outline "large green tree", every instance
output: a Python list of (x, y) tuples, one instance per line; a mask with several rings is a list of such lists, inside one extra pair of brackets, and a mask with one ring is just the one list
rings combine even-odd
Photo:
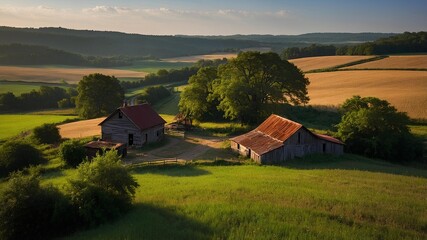
[(210, 95), (214, 94), (213, 93), (213, 83), (217, 76), (217, 67), (201, 67), (195, 76), (194, 74), (189, 80), (189, 85), (185, 88), (181, 94), (179, 105), (180, 112), (184, 114), (185, 116), (190, 118), (199, 120), (215, 112), (217, 112), (216, 107), (218, 103), (216, 99)]
[(400, 112), (388, 102), (374, 97), (365, 97), (356, 96), (346, 100), (341, 108), (343, 112), (342, 120), (338, 125), (338, 135), (346, 144), (347, 151), (365, 155), (371, 157), (375, 157), (393, 161), (404, 162), (413, 160), (422, 155), (422, 146), (416, 138), (411, 135), (407, 126), (409, 119), (406, 113)]
[(308, 103), (309, 99), (307, 91), (307, 86), (310, 82), (299, 69), (293, 64), (281, 59), (278, 54), (270, 52), (269, 53), (251, 52), (242, 52), (234, 59), (219, 67), (218, 72), (219, 77), (214, 86), (214, 93), (220, 101), (218, 108), (225, 112), (224, 116), (231, 119), (238, 119), (243, 123), (253, 123), (265, 118), (272, 111), (269, 107), (273, 103), (290, 103), (295, 105)]
[(79, 82), (78, 87), (78, 91), (79, 93), (76, 100), (76, 107), (80, 116), (84, 118), (93, 118), (107, 115), (120, 106), (124, 99), (124, 91), (120, 85), (119, 80), (113, 76), (107, 76), (99, 73), (95, 73), (83, 77), (83, 79)]

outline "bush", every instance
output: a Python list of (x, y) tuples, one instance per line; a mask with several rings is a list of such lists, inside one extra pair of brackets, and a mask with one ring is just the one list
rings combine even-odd
[(129, 173), (127, 169), (122, 164), (116, 150), (106, 152), (103, 156), (99, 154), (89, 162), (83, 162), (78, 168), (78, 180), (70, 181), (69, 193), (72, 203), (78, 210), (79, 215), (83, 220), (84, 224), (92, 226), (109, 221), (121, 215), (130, 208), (136, 189), (139, 185)]
[(39, 179), (33, 175), (25, 176), (20, 173), (14, 173), (11, 177), (0, 199), (1, 208), (0, 209), (0, 239), (46, 239), (62, 235), (73, 230), (78, 222), (76, 216), (76, 210), (74, 210), (69, 201), (56, 189), (52, 187), (42, 188), (39, 183)]
[(35, 165), (40, 164), (43, 160), (42, 154), (39, 150), (35, 148), (31, 145), (23, 142), (9, 141), (11, 142), (7, 142), (0, 146), (0, 176), (5, 176), (11, 172), (17, 170), (21, 170), (31, 165)]
[(74, 167), (78, 166), (85, 158), (86, 156), (86, 151), (83, 145), (78, 141), (73, 140), (69, 140), (61, 144), (59, 149), (61, 157), (69, 166)]
[(341, 121), (338, 125), (338, 137), (342, 139), (346, 144), (346, 150), (355, 153), (396, 162), (408, 162), (416, 160), (422, 156), (422, 144), (410, 133), (408, 128), (409, 118), (405, 113), (399, 112), (392, 106), (387, 101), (372, 97), (366, 97), (354, 96), (353, 98), (346, 100), (342, 106), (342, 110), (344, 114)]
[(34, 128), (33, 132), (33, 136), (36, 140), (38, 143), (42, 143), (51, 144), (58, 143), (61, 139), (61, 137), (59, 133), (59, 129), (53, 124), (42, 124), (44, 125)]

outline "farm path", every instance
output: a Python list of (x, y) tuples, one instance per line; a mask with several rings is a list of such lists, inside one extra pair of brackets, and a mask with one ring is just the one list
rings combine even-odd
[(136, 163), (147, 162), (164, 159), (171, 158), (175, 158), (179, 161), (187, 161), (195, 159), (203, 154), (210, 149), (214, 148), (216, 149), (221, 148), (221, 145), (225, 138), (213, 137), (198, 136), (192, 135), (187, 135), (186, 138), (168, 137), (168, 143), (165, 145), (148, 152), (136, 153), (136, 157), (132, 159), (128, 159), (131, 161), (124, 161), (127, 163)]

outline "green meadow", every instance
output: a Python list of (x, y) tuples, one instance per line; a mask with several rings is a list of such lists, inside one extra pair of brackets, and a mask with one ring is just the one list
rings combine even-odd
[(41, 115), (19, 114), (0, 114), (0, 139), (3, 139), (17, 135), (21, 133), (32, 129), (43, 124), (48, 123), (58, 123), (63, 121), (67, 119), (71, 119), (76, 118), (76, 116), (60, 115)]
[[(245, 162), (236, 165), (222, 161), (198, 164), (133, 167), (131, 171), (141, 186), (137, 190), (134, 208), (118, 220), (90, 230), (75, 233), (65, 239), (425, 239), (427, 235), (427, 171), (392, 164), (351, 155), (345, 155), (341, 157), (314, 157), (292, 161), (284, 166), (259, 166)], [(61, 186), (76, 175), (74, 170), (64, 170), (45, 175), (43, 183)]]
[(7, 81), (0, 81), (0, 94), (11, 92), (16, 96), (18, 96), (22, 94), (23, 93), (27, 93), (32, 91), (33, 90), (39, 90), (40, 86), (61, 87), (66, 88), (70, 87), (69, 86), (62, 84), (55, 84), (43, 83), (27, 82), (23, 82), (15, 81), (17, 82)]

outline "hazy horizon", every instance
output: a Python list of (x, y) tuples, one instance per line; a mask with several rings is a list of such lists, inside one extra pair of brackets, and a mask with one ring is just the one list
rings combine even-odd
[(71, 29), (109, 31), (113, 31), (151, 35), (207, 35), (211, 36), (240, 34), (245, 35), (252, 34), (263, 35), (267, 34), (276, 35), (297, 35), (307, 33), (359, 33), (363, 32), (390, 33), (425, 31), (427, 24), (427, 1), (413, 0), (404, 1), (390, 0), (346, 2), (337, 0), (315, 1), (289, 1), (269, 0), (261, 1), (249, 0), (245, 1), (239, 0), (231, 1), (219, 0), (214, 2), (205, 0), (195, 1), (187, 0), (173, 1), (167, 0), (151, 1), (124, 0), (119, 2), (111, 0), (95, 0), (91, 1), (77, 0), (70, 2), (66, 2), (50, 0), (0, 0), (2, 4), (0, 8), (0, 22), (3, 26), (36, 28), (45, 27), (61, 27)]

